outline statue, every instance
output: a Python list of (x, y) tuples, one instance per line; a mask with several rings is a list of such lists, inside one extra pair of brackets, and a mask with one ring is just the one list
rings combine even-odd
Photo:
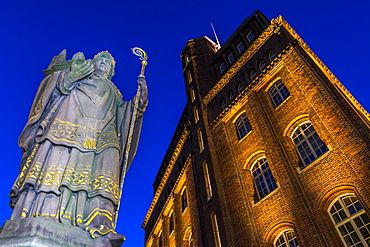
[(104, 236), (110, 239), (125, 238), (115, 233), (115, 226), (124, 176), (135, 154), (140, 133), (143, 113), (146, 109), (148, 91), (142, 68), (142, 73), (137, 80), (139, 85), (136, 104), (132, 101), (123, 101), (121, 93), (110, 80), (114, 74), (115, 62), (110, 53), (102, 52), (96, 55), (93, 60), (86, 60), (83, 53), (76, 53), (70, 62), (65, 60), (66, 51), (63, 51), (60, 55), (54, 58), (47, 71), (43, 71), (47, 75), (40, 85), (29, 115), (28, 121), (19, 139), (19, 145), (23, 151), (19, 175), (11, 190), (10, 196), (13, 213), (10, 219), (19, 219), (33, 217), (45, 217), (61, 223), (76, 226), (88, 232), (94, 238)]

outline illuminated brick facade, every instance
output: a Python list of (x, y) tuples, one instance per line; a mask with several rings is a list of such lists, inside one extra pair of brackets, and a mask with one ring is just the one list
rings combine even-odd
[(370, 220), (367, 213), (370, 209), (370, 116), (302, 40), (282, 17), (269, 21), (257, 10), (242, 23), (221, 48), (207, 37), (189, 40), (181, 54), (188, 103), (155, 181), (155, 195), (143, 225), (146, 232), (144, 246), (241, 246), (361, 246), (370, 246)]

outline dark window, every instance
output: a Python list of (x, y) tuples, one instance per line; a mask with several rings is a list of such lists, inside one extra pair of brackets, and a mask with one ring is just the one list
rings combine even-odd
[(245, 48), (245, 44), (244, 46), (243, 42), (239, 42), (237, 46), (236, 46), (239, 53), (242, 54), (240, 53), (244, 52)]
[(289, 229), (290, 230), (285, 230), (283, 233), (279, 234), (276, 240), (275, 239), (274, 247), (298, 247), (299, 245), (298, 241), (295, 234), (293, 230)]
[(286, 99), (290, 96), (290, 93), (282, 82), (282, 80), (278, 80), (277, 82), (272, 85), (268, 92), (272, 100), (275, 107), (277, 107)]
[(239, 94), (243, 91), (244, 87), (242, 83), (240, 81), (237, 86), (237, 89)]
[(248, 42), (252, 42), (256, 37), (256, 36), (253, 31), (252, 31), (248, 32), (248, 34), (246, 36), (246, 37), (248, 41)]
[(223, 98), (221, 101), (221, 109), (223, 110), (227, 107), (226, 102), (225, 98), (224, 100)]
[(185, 188), (182, 195), (182, 211), (183, 211), (187, 208), (188, 204), (187, 197), (187, 192)]
[(219, 66), (220, 73), (223, 74), (226, 70), (227, 69), (225, 63), (222, 62)]
[(174, 213), (171, 213), (170, 217), (169, 218), (169, 225), (170, 235), (174, 229)]
[(277, 55), (275, 51), (274, 50), (270, 50), (268, 54), (269, 60), (272, 61), (276, 56)]
[(265, 69), (266, 69), (267, 65), (265, 61), (264, 60), (260, 60), (259, 63), (259, 68), (261, 72)]
[(229, 93), (229, 98), (231, 102), (235, 97), (235, 95), (233, 91), (231, 90)]
[(235, 124), (237, 131), (239, 139), (240, 140), (251, 131), (251, 126), (249, 121), (246, 115), (246, 113), (244, 113), (236, 120)]
[(257, 74), (256, 69), (255, 71), (254, 69), (250, 71), (250, 79), (253, 81), (257, 76)]
[(277, 186), (273, 175), (269, 167), (269, 165), (266, 159), (267, 158), (261, 158), (254, 163), (251, 170), (257, 194), (260, 200), (277, 188)]
[(295, 146), (304, 164), (304, 168), (310, 164), (323, 154), (328, 151), (328, 149), (323, 141), (319, 137), (311, 123), (305, 123), (300, 125), (293, 134), (292, 137)]
[(233, 52), (231, 52), (228, 56), (228, 60), (230, 64), (233, 64), (235, 62), (236, 58)]

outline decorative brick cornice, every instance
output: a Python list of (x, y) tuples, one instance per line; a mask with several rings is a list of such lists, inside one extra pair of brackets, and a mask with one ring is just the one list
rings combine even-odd
[(189, 122), (185, 124), (185, 125), (178, 142), (172, 154), (170, 161), (169, 161), (163, 176), (159, 185), (156, 191), (153, 199), (149, 209), (147, 213), (143, 223), (142, 228), (144, 228), (148, 222), (149, 219), (160, 196), (164, 188), (173, 168), (177, 160), (186, 141), (190, 132), (190, 122)]
[(262, 46), (274, 33), (278, 31), (279, 26), (286, 21), (280, 16), (271, 21), (271, 23), (265, 30), (249, 47), (237, 61), (233, 65), (222, 77), (216, 84), (207, 94), (202, 100), (205, 105), (207, 105), (224, 87), (240, 70), (247, 62)]

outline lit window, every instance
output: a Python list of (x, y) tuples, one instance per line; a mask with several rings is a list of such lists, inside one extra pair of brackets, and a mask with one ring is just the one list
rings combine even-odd
[(191, 83), (192, 81), (192, 75), (190, 71), (188, 71), (187, 74), (188, 79), (188, 83)]
[(195, 93), (193, 88), (190, 88), (190, 93), (191, 101), (194, 102), (195, 98)]
[(276, 52), (274, 50), (270, 50), (268, 54), (269, 60), (272, 61), (276, 56)]
[(184, 211), (187, 207), (188, 206), (187, 193), (186, 189), (184, 189), (182, 196), (182, 211)]
[(237, 46), (236, 46), (239, 53), (241, 54), (245, 49), (245, 45), (241, 42), (239, 42)]
[(169, 230), (170, 234), (173, 232), (174, 228), (174, 214), (173, 211), (169, 217)]
[(198, 139), (200, 152), (202, 152), (204, 150), (204, 146), (202, 132), (199, 128), (197, 132), (198, 136)]
[(220, 235), (219, 230), (218, 224), (217, 217), (215, 212), (212, 212), (211, 214), (211, 218), (213, 234), (214, 237), (215, 247), (220, 247), (222, 246), (221, 243)]
[(248, 41), (248, 42), (252, 42), (256, 37), (253, 31), (252, 31), (248, 32), (248, 34), (246, 36), (246, 37)]
[(235, 124), (237, 131), (239, 139), (240, 140), (252, 130), (250, 123), (246, 115), (246, 113), (244, 113), (236, 120)]
[(282, 80), (278, 80), (277, 82), (272, 85), (268, 92), (272, 100), (275, 107), (277, 107), (286, 99), (290, 96), (290, 93), (282, 82)]
[(222, 74), (226, 71), (226, 67), (225, 63), (222, 62), (219, 66), (220, 73)]
[(226, 102), (226, 100), (225, 99), (221, 99), (221, 109), (223, 110), (227, 107)]
[(329, 209), (328, 211), (331, 216), (333, 222), (342, 240), (347, 247), (354, 246), (368, 246), (370, 243), (370, 219), (355, 195), (352, 194), (339, 197)]
[(199, 115), (198, 110), (196, 106), (195, 105), (193, 109), (195, 122), (196, 124), (199, 120)]
[(240, 81), (237, 86), (237, 89), (239, 94), (243, 91), (244, 87), (242, 83)]
[(255, 71), (254, 69), (250, 71), (250, 79), (253, 81), (257, 76), (257, 74), (256, 69)]
[(229, 94), (229, 98), (231, 102), (235, 97), (235, 95), (233, 91), (230, 91)]
[(207, 165), (206, 161), (204, 161), (202, 166), (203, 166), (204, 177), (206, 186), (207, 197), (208, 201), (212, 196), (212, 190), (210, 178), (208, 169), (208, 165)]
[(230, 64), (233, 64), (236, 59), (234, 54), (232, 51), (228, 56), (228, 60)]
[(297, 127), (297, 128), (292, 135), (293, 142), (298, 152), (300, 157), (304, 163), (304, 168), (310, 164), (319, 157), (329, 150), (328, 149), (323, 141), (319, 137), (311, 123), (305, 123)]
[(186, 65), (189, 61), (189, 57), (186, 53), (185, 58), (185, 63)]
[(277, 186), (275, 180), (267, 162), (266, 158), (260, 158), (253, 165), (251, 170), (257, 194), (260, 200), (277, 188)]
[(265, 69), (266, 69), (267, 65), (265, 61), (263, 60), (262, 59), (259, 63), (259, 68), (261, 72)]
[(299, 245), (298, 241), (294, 232), (292, 229), (288, 229), (290, 230), (286, 230), (279, 234), (276, 239), (274, 245), (274, 247), (298, 247)]

